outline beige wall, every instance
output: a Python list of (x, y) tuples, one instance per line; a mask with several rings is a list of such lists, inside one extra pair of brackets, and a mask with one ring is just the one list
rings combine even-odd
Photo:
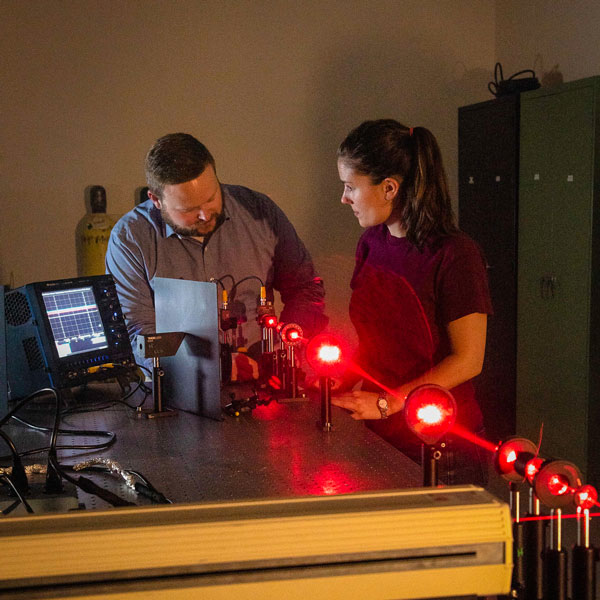
[(145, 0), (2, 0), (0, 7), (0, 53), (3, 63), (0, 75), (1, 163), (0, 282), (19, 284), (76, 275), (74, 231), (85, 210), (84, 191), (91, 184), (102, 184), (107, 188), (109, 212), (122, 213), (134, 206), (136, 189), (143, 185), (142, 157), (153, 140), (169, 131), (188, 131), (203, 140), (214, 153), (222, 181), (247, 185), (271, 195), (285, 210), (308, 245), (325, 280), (334, 327), (345, 324), (349, 280), (359, 228), (351, 212), (340, 205), (335, 156), (336, 147), (348, 130), (366, 118), (394, 117), (408, 124), (431, 127), (441, 143), (453, 189), (456, 185), (456, 108), (462, 105), (490, 98), (486, 88), (495, 62), (495, 6), (493, 0), (274, 0), (168, 1)]
[(522, 69), (534, 68), (540, 80), (557, 65), (565, 82), (592, 76), (600, 75), (600, 45), (598, 41), (598, 32), (600, 25), (600, 2), (595, 0), (496, 0), (496, 57), (503, 65), (505, 77)]

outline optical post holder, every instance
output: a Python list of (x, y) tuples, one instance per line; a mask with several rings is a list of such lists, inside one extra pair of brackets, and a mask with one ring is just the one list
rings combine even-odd
[(154, 404), (152, 409), (141, 411), (149, 418), (153, 418), (161, 416), (174, 416), (178, 413), (172, 409), (168, 409), (163, 406), (163, 387), (164, 369), (160, 364), (160, 357), (172, 356), (176, 354), (186, 334), (183, 332), (169, 332), (167, 333), (138, 335), (136, 338), (136, 345), (138, 353), (145, 358), (152, 358), (153, 362), (152, 375), (152, 380), (153, 400)]

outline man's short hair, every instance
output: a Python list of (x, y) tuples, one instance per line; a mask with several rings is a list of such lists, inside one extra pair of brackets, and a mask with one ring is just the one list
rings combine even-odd
[(157, 140), (147, 153), (145, 160), (145, 167), (146, 179), (149, 190), (160, 198), (165, 185), (183, 183), (194, 179), (203, 173), (208, 164), (215, 167), (215, 161), (208, 149), (199, 141), (191, 135), (184, 133), (175, 133), (165, 135)]

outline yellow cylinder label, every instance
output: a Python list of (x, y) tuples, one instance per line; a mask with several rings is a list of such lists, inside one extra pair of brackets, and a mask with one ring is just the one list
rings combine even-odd
[(111, 231), (118, 217), (112, 215), (102, 214), (87, 214), (82, 218), (77, 227), (77, 249), (78, 271), (78, 276), (100, 275), (105, 273), (105, 256)]

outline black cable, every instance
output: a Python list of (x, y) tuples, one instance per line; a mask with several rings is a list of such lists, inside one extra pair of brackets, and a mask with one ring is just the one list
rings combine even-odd
[[(81, 435), (96, 435), (100, 433), (105, 433), (113, 436), (106, 442), (98, 444), (64, 445), (57, 445), (56, 450), (103, 450), (108, 448), (116, 442), (116, 434), (109, 432), (104, 432), (90, 431), (88, 434), (84, 433)], [(50, 451), (50, 446), (32, 449), (18, 453), (21, 458)], [(4, 456), (0, 456), (0, 461), (8, 460), (12, 457), (9, 454)]]
[[(109, 432), (101, 432), (106, 433), (112, 436), (107, 442), (96, 444), (66, 445), (57, 445), (56, 450), (103, 450), (108, 448), (116, 442), (116, 434)], [(50, 451), (50, 446), (32, 449), (18, 453), (21, 458)], [(12, 456), (6, 455), (4, 456), (0, 456), (0, 461), (7, 460)], [(89, 435), (91, 434), (96, 435), (100, 432), (92, 431), (84, 435)]]
[(67, 481), (78, 487), (87, 493), (95, 495), (115, 507), (124, 506), (136, 506), (135, 504), (121, 498), (115, 494), (97, 485), (96, 483), (89, 479), (81, 476), (77, 478), (72, 477), (65, 472), (55, 456), (49, 456), (49, 460), (52, 464), (52, 468), (63, 478)]
[(61, 397), (59, 393), (56, 394), (56, 402), (54, 424), (51, 435), (50, 444), (48, 452), (48, 457), (45, 490), (46, 493), (60, 493), (63, 491), (61, 475), (56, 465), (58, 464), (57, 457), (57, 451), (56, 446), (60, 421), (61, 401)]
[(7, 515), (9, 514), (21, 504), (21, 502), (18, 498), (16, 501), (12, 503), (12, 504), (2, 511), (2, 514), (6, 516)]
[[(138, 472), (133, 470), (127, 470), (127, 472), (137, 477), (142, 480), (142, 484), (135, 483), (135, 490), (152, 499), (156, 499), (157, 503), (165, 503), (172, 504), (172, 501), (170, 500), (160, 492), (150, 483), (148, 479)], [(144, 488), (141, 488), (143, 484)]]
[(11, 438), (4, 431), (0, 430), (0, 437), (2, 437), (6, 443), (8, 445), (12, 455), (13, 459), (17, 459), (19, 458), (19, 454), (15, 445)]
[(233, 285), (231, 289), (231, 295), (233, 295), (233, 291), (242, 283), (248, 280), (255, 279), (259, 281), (261, 285), (261, 287), (264, 287), (264, 283), (260, 277), (254, 275), (250, 275), (243, 278)]
[(235, 286), (235, 281), (234, 277), (230, 274), (225, 274), (227, 275), (223, 275), (221, 278), (213, 280), (215, 281), (219, 284), (220, 284), (223, 289), (225, 289), (225, 287), (223, 283), (223, 280), (227, 278), (231, 279), (232, 286)]
[(136, 491), (140, 494), (151, 500), (155, 503), (160, 504), (172, 504), (172, 501), (165, 497), (162, 493), (147, 485), (139, 482), (136, 482), (134, 485)]
[[(142, 374), (139, 379), (136, 387), (119, 399), (114, 401), (121, 404), (133, 410), (136, 410), (142, 406), (145, 402), (148, 396), (151, 392), (151, 389), (147, 388), (144, 384), (144, 379)], [(134, 405), (130, 405), (126, 400), (133, 395), (142, 388), (144, 392), (144, 397), (139, 404)]]
[(113, 506), (131, 506), (133, 504), (102, 488), (89, 479), (82, 477), (76, 479), (70, 476), (62, 469), (57, 457), (57, 450), (56, 445), (60, 421), (61, 411), (61, 399), (60, 394), (56, 393), (56, 402), (55, 421), (51, 437), (50, 448), (48, 454), (48, 464), (46, 478), (46, 492), (50, 493), (62, 491), (62, 479), (68, 481), (88, 493), (96, 495)]
[(11, 438), (4, 431), (0, 429), (0, 435), (9, 447), (12, 454), (12, 470), (11, 477), (15, 487), (21, 492), (26, 494), (29, 489), (29, 484), (25, 470), (16, 447)]
[[(91, 437), (95, 436), (108, 437), (109, 439), (105, 442), (97, 444), (56, 445), (56, 450), (101, 450), (109, 448), (117, 441), (117, 437), (114, 432), (93, 430), (67, 430), (59, 428), (58, 433), (62, 435), (85, 436)], [(34, 430), (46, 433), (52, 431), (50, 428), (36, 425), (13, 415), (14, 420)], [(51, 447), (42, 447), (29, 450), (19, 453), (20, 458), (50, 451)], [(11, 456), (0, 456), (0, 461), (8, 460)]]
[(152, 373), (151, 369), (150, 369), (144, 365), (137, 363), (136, 362), (136, 366), (146, 371), (150, 376)]
[[(100, 436), (113, 438), (117, 436), (115, 433), (109, 431), (91, 430), (80, 430), (78, 429), (74, 430), (62, 429), (58, 428), (58, 433), (62, 435), (63, 434), (85, 436)], [(32, 429), (43, 432), (49, 432), (53, 430), (50, 428), (33, 424), (20, 417), (13, 416), (14, 420)], [(95, 447), (91, 446), (84, 449), (92, 449)]]
[(108, 410), (115, 407), (117, 403), (116, 400), (112, 400), (106, 401), (97, 402), (93, 404), (87, 404), (86, 406), (76, 407), (71, 408), (63, 410), (61, 414), (63, 417), (80, 414), (88, 413), (98, 411)]
[[(121, 473), (125, 473), (139, 478), (141, 482), (135, 482), (134, 487), (135, 491), (156, 503), (161, 504), (172, 504), (172, 501), (169, 499), (161, 492), (154, 487), (147, 478), (137, 471), (128, 469), (121, 469)], [(85, 467), (86, 470), (108, 473), (116, 473), (117, 471), (101, 464), (96, 464)]]
[(6, 475), (1, 475), (0, 478), (6, 481), (12, 489), (18, 499), (17, 501), (5, 509), (1, 514), (7, 515), (19, 505), (19, 503), (23, 503), (27, 512), (33, 515), (34, 511), (33, 510), (25, 498), (21, 493), (16, 485), (15, 485), (10, 476)]
[[(63, 416), (109, 409), (117, 404), (121, 404), (132, 410), (137, 411), (145, 403), (148, 396), (152, 391), (144, 385), (143, 375), (140, 375), (136, 386), (120, 398), (111, 400), (106, 403), (99, 403), (82, 407), (67, 409), (62, 412)], [(133, 405), (126, 402), (126, 399), (134, 395), (139, 389), (143, 389), (144, 397), (138, 404)]]
[(15, 414), (27, 403), (40, 394), (48, 392), (52, 393), (57, 401), (58, 403), (58, 392), (55, 388), (50, 387), (46, 388), (42, 388), (34, 392), (23, 399), (10, 411), (0, 420), (0, 428)]

